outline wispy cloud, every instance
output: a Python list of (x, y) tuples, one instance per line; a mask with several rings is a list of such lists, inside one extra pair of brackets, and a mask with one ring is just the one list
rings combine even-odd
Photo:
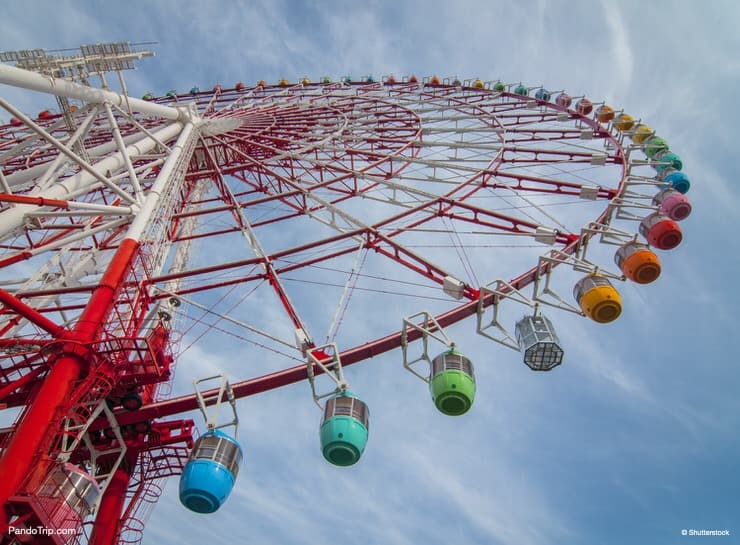
[(629, 26), (623, 17), (621, 8), (618, 3), (606, 1), (602, 1), (601, 4), (605, 14), (606, 22), (611, 39), (610, 44), (611, 53), (609, 57), (611, 61), (608, 64), (614, 67), (613, 75), (610, 79), (610, 83), (618, 89), (626, 89), (631, 86), (633, 78), (633, 55), (632, 48), (630, 44)]

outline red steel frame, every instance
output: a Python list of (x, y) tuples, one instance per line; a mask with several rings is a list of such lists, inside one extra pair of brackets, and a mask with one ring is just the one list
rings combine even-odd
[[(580, 138), (581, 128), (593, 130), (593, 138), (612, 140), (607, 162), (623, 168), (617, 187), (599, 188), (597, 198), (608, 201), (622, 192), (626, 161), (619, 142), (596, 121), (550, 103), (484, 89), (465, 89), (466, 97), (451, 86), (426, 85), (417, 100), (447, 104), (448, 109), (489, 120), (490, 127), (502, 127), (510, 138), (485, 167), (449, 192), (378, 222), (264, 256), (155, 275), (149, 273), (147, 242), (123, 238), (124, 226), (95, 237), (77, 249), (116, 251), (97, 285), (31, 290), (15, 295), (0, 289), (1, 315), (9, 321), (0, 334), (0, 346), (19, 349), (13, 356), (0, 359), (0, 404), (26, 407), (16, 427), (0, 435), (0, 503), (6, 511), (0, 519), (0, 534), (7, 532), (10, 514), (32, 520), (34, 507), (28, 500), (52, 468), (58, 429), (89, 374), (105, 375), (112, 386), (122, 378), (120, 362), (147, 359), (125, 342), (103, 349), (122, 330), (133, 340), (146, 334), (144, 316), (159, 300), (172, 296), (149, 289), (172, 281), (195, 280), (197, 285), (178, 288), (179, 296), (260, 280), (269, 281), (296, 328), (302, 327), (299, 315), (279, 282), (281, 275), (356, 251), (354, 246), (337, 249), (334, 244), (360, 236), (367, 248), (442, 286), (447, 272), (397, 242), (398, 235), (442, 217), (503, 232), (534, 235), (537, 223), (475, 206), (468, 200), (485, 189), (504, 188), (539, 194), (578, 195), (582, 185), (566, 180), (501, 169), (501, 165), (543, 163), (559, 160), (589, 164), (591, 153), (535, 147), (542, 138), (566, 141)], [(354, 95), (339, 94), (329, 103), (325, 98), (347, 87), (336, 84), (216, 90), (174, 100), (195, 100), (207, 117), (240, 120), (231, 130), (202, 137), (192, 157), (181, 199), (171, 210), (169, 237), (173, 244), (245, 230), (241, 216), (262, 205), (279, 202), (285, 212), (250, 224), (254, 229), (327, 210), (309, 197), (316, 192), (334, 208), (398, 176), (420, 155), (421, 119), (399, 99), (418, 91), (415, 84), (356, 83)], [(192, 421), (161, 421), (198, 407), (194, 394), (155, 402), (151, 386), (143, 407), (134, 412), (116, 411), (116, 419), (123, 428), (149, 422), (153, 430), (128, 434), (126, 461), (115, 471), (100, 505), (90, 542), (99, 545), (118, 543), (124, 518), (135, 512), (141, 496), (128, 494), (133, 477), (138, 474), (138, 494), (145, 482), (177, 472), (183, 466), (182, 451), (166, 450), (174, 445), (192, 446)], [(0, 268), (9, 268), (83, 227), (80, 219), (43, 223), (15, 243), (1, 245)], [(243, 397), (307, 379), (305, 364), (233, 384), (235, 396)], [(401, 331), (341, 352), (343, 366), (363, 361), (401, 346)], [(12, 156), (1, 165), (7, 178), (31, 168), (42, 169), (56, 155), (42, 146), (22, 156)], [(443, 328), (477, 313), (481, 287), (467, 285), (462, 304), (436, 317)], [(234, 226), (181, 234), (177, 227), (191, 218), (203, 219), (223, 213), (232, 214)], [(69, 209), (69, 201), (0, 192), (0, 203), (32, 205), (61, 211)], [(360, 139), (342, 150), (333, 149), (331, 133), (341, 119), (349, 120)], [(185, 207), (196, 181), (210, 178), (219, 194), (201, 199), (198, 211)], [(0, 128), (0, 154), (22, 141), (24, 133), (9, 125)], [(558, 232), (555, 240), (563, 254), (574, 253), (582, 239), (579, 233)], [(87, 148), (110, 141), (110, 131), (97, 121), (85, 141)], [(533, 123), (550, 121), (565, 112), (580, 128), (533, 128)], [(219, 281), (215, 274), (258, 265), (261, 272)], [(520, 290), (545, 270), (532, 268), (511, 281), (513, 287)], [(118, 206), (121, 198), (98, 189), (89, 195), (90, 201)], [(59, 115), (38, 121), (59, 138), (66, 134)], [(290, 265), (275, 266), (275, 262), (311, 250), (323, 253)], [(76, 313), (73, 325), (64, 328), (47, 316)], [(36, 335), (15, 335), (15, 326), (24, 320), (36, 327)], [(223, 187), (225, 175), (240, 181), (242, 190), (232, 194)], [(99, 435), (108, 425), (102, 418), (90, 428)], [(121, 123), (123, 137), (136, 132), (134, 126)], [(407, 331), (410, 342), (422, 336), (419, 330)], [(164, 372), (150, 381), (167, 381), (170, 373)], [(143, 119), (144, 126), (155, 128), (157, 120)], [(147, 175), (148, 184), (157, 174), (156, 168)], [(482, 303), (487, 307), (494, 301), (490, 295)], [(33, 542), (56, 542), (47, 536)], [(101, 401), (111, 390), (98, 392)], [(358, 173), (368, 177), (358, 184)], [(232, 102), (240, 107), (223, 110)], [(155, 347), (143, 348), (152, 356)], [(606, 219), (607, 210), (595, 222)]]

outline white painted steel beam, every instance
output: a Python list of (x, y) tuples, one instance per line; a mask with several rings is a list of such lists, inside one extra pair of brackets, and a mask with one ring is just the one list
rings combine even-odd
[(188, 122), (179, 134), (177, 142), (171, 147), (171, 151), (156, 180), (146, 195), (140, 209), (129, 228), (125, 237), (140, 241), (159, 204), (160, 198), (171, 181), (170, 178), (175, 174), (175, 170), (184, 151), (189, 147), (192, 138), (198, 138), (194, 123)]
[[(94, 176), (84, 171), (60, 181), (42, 192), (34, 192), (27, 196), (38, 197), (69, 200), (103, 185)], [(37, 206), (19, 204), (10, 209), (0, 213), (0, 238), (8, 234), (23, 225), (24, 217), (27, 212), (39, 210)], [(99, 173), (116, 172), (126, 166), (122, 153), (118, 152), (91, 166)], [(138, 156), (149, 152), (157, 146), (157, 142), (153, 138), (146, 137), (126, 148), (126, 153), (130, 156)], [(170, 140), (179, 134), (184, 126), (180, 123), (172, 123), (154, 133), (158, 140), (165, 141)]]
[(173, 121), (184, 120), (188, 115), (184, 112), (175, 108), (125, 96), (116, 92), (86, 86), (63, 79), (43, 75), (7, 65), (0, 64), (0, 83), (12, 86), (79, 100), (89, 103), (108, 103), (115, 106), (135, 111), (168, 119)]

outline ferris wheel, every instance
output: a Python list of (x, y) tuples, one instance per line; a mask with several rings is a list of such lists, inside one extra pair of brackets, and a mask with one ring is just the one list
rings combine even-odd
[[(0, 489), (2, 544), (22, 535), (31, 543), (137, 543), (147, 510), (159, 495), (162, 478), (181, 474), (180, 499), (189, 510), (209, 514), (225, 501), (237, 476), (242, 450), (236, 435), (236, 399), (304, 380), (321, 412), (320, 451), (329, 463), (347, 467), (359, 462), (368, 441), (369, 409), (345, 368), (399, 348), (399, 371), (415, 375), (440, 413), (462, 416), (475, 402), (474, 356), (455, 340), (453, 325), (460, 323), (508, 349), (534, 371), (550, 371), (568, 359), (556, 332), (559, 313), (571, 312), (605, 324), (622, 314), (619, 281), (649, 284), (661, 274), (659, 253), (678, 247), (683, 235), (678, 223), (692, 212), (681, 160), (652, 128), (618, 108), (539, 85), (441, 77), (309, 78), (146, 94), (140, 99), (128, 96), (122, 72), (150, 53), (125, 43), (82, 46), (79, 55), (58, 57), (39, 50), (1, 54), (0, 83), (56, 97), (57, 106), (29, 116), (2, 98), (8, 121), (0, 124), (0, 408), (19, 408), (17, 419), (0, 433)], [(178, 357), (206, 340), (243, 346), (244, 360), (226, 375), (206, 372), (190, 394), (173, 396), (172, 381)], [(194, 421), (177, 415), (200, 408), (207, 429), (197, 438)], [(117, 73), (122, 92), (111, 91), (105, 74)], [(58, 529), (53, 535), (29, 534), (38, 527)], [(232, 408), (224, 421), (218, 407)]]

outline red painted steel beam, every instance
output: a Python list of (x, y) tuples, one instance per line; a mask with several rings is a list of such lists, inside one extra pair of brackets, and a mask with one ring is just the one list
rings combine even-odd
[[(34, 459), (58, 408), (67, 400), (74, 385), (82, 373), (83, 365), (81, 358), (74, 356), (60, 357), (55, 363), (52, 370), (43, 383), (33, 404), (29, 406), (22, 420), (18, 425), (12, 438), (0, 459), (0, 473), (3, 477), (0, 481), (0, 506), (7, 508), (9, 498), (17, 493), (19, 487), (24, 480), (34, 469)], [(0, 535), (8, 529), (8, 513), (6, 509), (5, 516), (0, 517)]]
[[(30, 487), (34, 487), (46, 468), (45, 463), (37, 461), (37, 454), (48, 449), (55, 430), (50, 429), (59, 410), (69, 399), (76, 382), (84, 373), (89, 362), (80, 351), (80, 345), (95, 340), (100, 333), (105, 318), (110, 312), (115, 302), (115, 298), (126, 277), (139, 250), (139, 243), (132, 239), (126, 239), (121, 244), (98, 285), (92, 294), (87, 306), (67, 338), (73, 342), (68, 344), (56, 361), (51, 362), (51, 370), (43, 382), (34, 401), (20, 421), (10, 442), (0, 458), (0, 506), (6, 507), (10, 497), (16, 493), (27, 476), (31, 475)], [(8, 530), (7, 513), (0, 520), (0, 534)]]
[(12, 310), (26, 319), (52, 335), (56, 338), (64, 338), (67, 334), (67, 330), (44, 316), (35, 309), (26, 304), (16, 297), (10, 294), (4, 290), (0, 288), (0, 302), (7, 308)]
[(123, 509), (137, 454), (127, 452), (125, 458), (114, 473), (103, 495), (93, 526), (93, 530), (88, 545), (117, 545), (121, 527)]
[(17, 195), (13, 195), (5, 193), (0, 193), (0, 202), (14, 203), (19, 204), (36, 205), (41, 207), (46, 206), (68, 209), (69, 206), (68, 201), (56, 199), (50, 199), (42, 197), (37, 197)]
[[(510, 178), (518, 181), (519, 185), (513, 187), (512, 189), (520, 190), (539, 191), (547, 191), (540, 188), (534, 187), (521, 186), (522, 181), (530, 181), (542, 184), (556, 186), (558, 193), (571, 194), (579, 194), (582, 184), (546, 178), (525, 174), (504, 172), (499, 170), (495, 174), (496, 177)], [(610, 199), (614, 197), (616, 190), (607, 188), (599, 187), (598, 197)], [(569, 188), (573, 190), (572, 193), (561, 191), (562, 188)], [(502, 183), (501, 187), (509, 188), (512, 186), (503, 185)], [(496, 184), (486, 184), (488, 187), (498, 185)]]
[(43, 372), (46, 368), (44, 365), (37, 367), (20, 378), (8, 384), (0, 389), (0, 400), (4, 399), (7, 396), (31, 382)]

